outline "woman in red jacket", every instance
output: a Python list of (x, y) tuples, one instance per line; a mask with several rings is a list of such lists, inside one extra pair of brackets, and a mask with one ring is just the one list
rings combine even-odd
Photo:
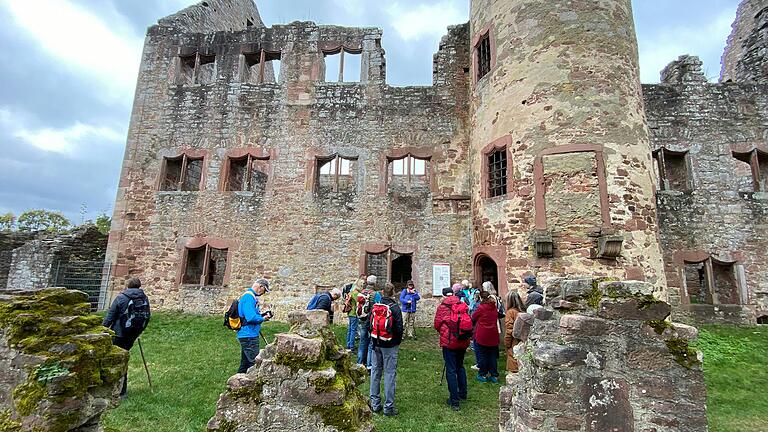
[(475, 324), (474, 339), (476, 343), (479, 370), (476, 380), (482, 382), (487, 382), (498, 383), (498, 377), (499, 375), (497, 366), (499, 354), (499, 329), (498, 320), (499, 316), (496, 301), (487, 290), (480, 293), (481, 302), (477, 309), (472, 316), (472, 320)]
[(440, 333), (440, 344), (445, 365), (446, 380), (448, 385), (449, 397), (447, 404), (455, 411), (460, 410), (460, 401), (467, 400), (467, 382), (466, 371), (464, 367), (464, 357), (470, 342), (469, 338), (460, 338), (453, 334), (457, 331), (452, 320), (453, 308), (463, 311), (457, 316), (466, 318), (466, 323), (471, 319), (467, 313), (468, 307), (453, 293), (461, 289), (461, 284), (455, 284), (454, 287), (448, 287), (443, 290), (444, 299), (437, 308), (433, 326)]

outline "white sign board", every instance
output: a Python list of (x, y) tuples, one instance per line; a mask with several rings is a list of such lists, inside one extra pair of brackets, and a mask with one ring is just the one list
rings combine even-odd
[(442, 296), (442, 290), (447, 287), (451, 287), (450, 270), (450, 264), (437, 263), (433, 265), (433, 277), (432, 281), (433, 291), (433, 295), (438, 296)]

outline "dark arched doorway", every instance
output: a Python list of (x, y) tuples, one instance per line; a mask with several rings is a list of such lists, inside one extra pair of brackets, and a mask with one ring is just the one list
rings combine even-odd
[(499, 290), (498, 267), (495, 261), (487, 255), (481, 254), (475, 258), (474, 274), (475, 276), (475, 283), (478, 288), (482, 285), (483, 282), (490, 281), (498, 291)]

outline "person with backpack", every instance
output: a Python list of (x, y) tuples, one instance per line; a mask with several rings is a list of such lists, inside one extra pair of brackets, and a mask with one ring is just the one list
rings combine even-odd
[[(395, 406), (396, 373), (399, 349), (403, 334), (403, 319), (401, 309), (394, 298), (395, 288), (391, 283), (386, 283), (381, 301), (373, 305), (367, 327), (373, 347), (370, 392), (370, 405), (373, 412), (382, 412), (386, 416), (395, 416), (399, 413)], [(384, 378), (384, 390), (385, 402), (382, 408), (380, 393), (380, 387), (382, 374)]]
[(324, 292), (316, 293), (310, 300), (307, 306), (307, 310), (324, 310), (328, 312), (329, 318), (329, 323), (333, 323), (334, 317), (333, 302), (341, 297), (342, 291), (337, 288), (333, 288), (332, 290)]
[(266, 293), (270, 292), (268, 279), (259, 278), (254, 281), (252, 286), (243, 294), (237, 302), (237, 315), (239, 318), (239, 328), (237, 331), (237, 337), (241, 347), (241, 360), (238, 373), (246, 373), (250, 367), (254, 365), (260, 350), (259, 341), (262, 323), (271, 319), (272, 315), (271, 311), (261, 312), (259, 306), (259, 297)]
[(357, 309), (360, 343), (358, 349), (357, 363), (366, 365), (367, 370), (371, 370), (371, 365), (373, 345), (370, 342), (370, 335), (367, 328), (370, 313), (374, 304), (381, 302), (381, 295), (377, 290), (377, 277), (374, 275), (369, 275), (366, 280), (366, 284), (362, 291), (357, 295)]
[(528, 287), (527, 295), (525, 301), (525, 305), (526, 309), (533, 305), (538, 305), (543, 306), (544, 302), (543, 290), (537, 285), (537, 281), (535, 276), (530, 275), (524, 278), (524, 282)]
[(466, 279), (461, 282), (463, 287), (461, 291), (463, 296), (462, 301), (468, 304), (469, 309), (471, 315), (479, 304), (479, 292), (477, 288), (472, 287), (470, 282)]
[[(108, 312), (103, 321), (103, 326), (109, 328), (114, 331), (113, 344), (129, 352), (136, 340), (146, 328), (151, 317), (149, 300), (142, 289), (140, 279), (133, 277), (126, 282), (126, 287), (113, 301)], [(123, 384), (120, 396), (125, 397), (127, 393), (127, 372), (123, 377)]]
[(402, 291), (399, 299), (401, 303), (405, 322), (405, 328), (406, 336), (411, 339), (416, 339), (414, 334), (415, 324), (415, 316), (417, 308), (417, 303), (420, 299), (420, 296), (418, 292), (415, 288), (415, 283), (411, 280), (407, 280), (406, 287)]
[(480, 382), (485, 382), (498, 383), (498, 370), (497, 365), (499, 354), (499, 338), (498, 313), (496, 299), (487, 291), (482, 291), (480, 295), (482, 301), (472, 316), (472, 320), (475, 325), (474, 338), (476, 349), (477, 363), (479, 368), (476, 380)]
[(451, 288), (443, 288), (444, 299), (437, 308), (434, 321), (434, 328), (439, 332), (444, 364), (445, 374), (450, 396), (446, 403), (455, 411), (459, 411), (460, 407), (460, 400), (467, 400), (467, 382), (466, 371), (464, 367), (464, 359), (472, 334), (472, 322), (468, 312), (468, 307), (454, 293), (461, 290), (461, 284), (456, 284)]
[(348, 319), (348, 329), (346, 339), (346, 348), (354, 352), (356, 349), (355, 344), (357, 336), (359, 320), (357, 316), (357, 296), (361, 291), (365, 284), (365, 275), (361, 275), (356, 282), (350, 285), (350, 289), (341, 291), (343, 292), (344, 306), (342, 311), (347, 313)]

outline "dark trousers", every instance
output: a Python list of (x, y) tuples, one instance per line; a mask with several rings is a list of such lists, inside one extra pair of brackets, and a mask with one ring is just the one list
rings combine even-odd
[(455, 350), (443, 348), (442, 351), (445, 364), (446, 374), (446, 379), (450, 395), (450, 403), (454, 406), (458, 406), (460, 400), (467, 399), (467, 381), (466, 372), (464, 366), (464, 357), (467, 349)]
[[(115, 336), (113, 339), (113, 344), (129, 352), (136, 340), (138, 336), (124, 337), (119, 337)], [(120, 396), (125, 396), (127, 393), (127, 371), (123, 378), (123, 384), (121, 389)]]
[(241, 359), (240, 366), (237, 373), (246, 373), (250, 367), (255, 364), (255, 360), (258, 355), (260, 350), (259, 343), (259, 337), (253, 338), (244, 338), (238, 339), (241, 346)]
[(487, 376), (497, 377), (499, 376), (497, 364), (498, 366), (499, 351), (498, 346), (484, 346), (476, 343), (476, 353), (478, 361), (479, 375), (484, 377)]

